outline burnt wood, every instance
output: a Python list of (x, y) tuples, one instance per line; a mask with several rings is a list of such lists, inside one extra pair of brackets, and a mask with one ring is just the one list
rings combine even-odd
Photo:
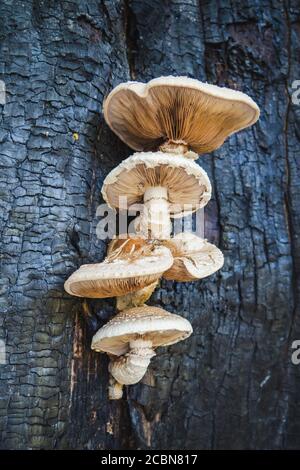
[[(0, 338), (5, 339), (7, 363), (0, 366), (0, 409), (1, 449), (119, 449), (142, 448), (165, 449), (292, 449), (300, 447), (300, 367), (291, 363), (292, 341), (300, 338), (299, 298), (300, 216), (300, 167), (299, 163), (300, 107), (292, 102), (292, 82), (300, 79), (300, 0), (205, 1), (191, 0), (67, 0), (2, 0), (0, 4), (0, 79), (6, 83), (7, 102), (0, 106), (1, 224), (1, 309)], [(159, 350), (143, 383), (128, 388), (122, 401), (109, 402), (107, 394), (108, 377), (106, 356), (90, 351), (91, 336), (115, 313), (115, 300), (88, 300), (73, 298), (64, 292), (63, 283), (80, 264), (102, 261), (107, 245), (96, 237), (97, 207), (102, 201), (100, 192), (104, 176), (124, 158), (132, 153), (106, 126), (101, 113), (103, 99), (114, 86), (130, 79), (144, 81), (167, 74), (184, 75), (247, 92), (262, 108), (261, 118), (255, 126), (229, 138), (220, 149), (197, 160), (211, 177), (214, 194), (206, 210), (206, 237), (222, 249), (226, 265), (217, 273), (202, 281), (184, 284), (164, 280), (149, 302), (191, 320), (195, 332), (187, 341)]]

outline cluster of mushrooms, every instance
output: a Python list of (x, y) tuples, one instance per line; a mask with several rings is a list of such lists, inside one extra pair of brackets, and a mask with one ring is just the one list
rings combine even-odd
[(145, 305), (161, 278), (177, 281), (187, 282), (207, 277), (223, 266), (223, 253), (215, 246), (197, 235), (185, 232), (172, 236), (172, 218), (186, 216), (186, 206), (191, 213), (205, 206), (211, 198), (211, 184), (205, 171), (194, 162), (198, 154), (210, 152), (222, 145), (228, 136), (253, 124), (259, 118), (259, 108), (251, 98), (241, 92), (204, 83), (185, 77), (160, 77), (147, 83), (129, 82), (118, 85), (107, 97), (104, 104), (104, 116), (108, 125), (128, 146), (137, 151), (110, 172), (104, 181), (102, 192), (104, 199), (111, 208), (120, 209), (120, 202), (127, 198), (127, 209), (141, 203), (143, 208), (134, 223), (136, 233), (116, 236), (110, 243), (106, 259), (101, 263), (83, 265), (69, 277), (65, 284), (65, 289), (69, 294), (81, 297), (96, 298), (117, 297), (116, 309), (118, 313), (94, 335), (91, 347), (98, 352), (106, 352), (110, 358), (109, 370), (110, 374), (109, 399), (121, 399), (123, 386), (138, 383), (144, 376), (157, 347), (170, 345), (189, 337), (193, 328), (187, 319), (159, 308)]

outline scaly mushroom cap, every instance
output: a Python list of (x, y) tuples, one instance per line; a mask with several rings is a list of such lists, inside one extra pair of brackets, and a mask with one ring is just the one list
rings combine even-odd
[(151, 341), (153, 348), (170, 345), (180, 341), (190, 336), (193, 330), (189, 321), (178, 315), (172, 314), (158, 307), (152, 307), (144, 305), (143, 307), (137, 307), (122, 311), (114, 317), (95, 334), (92, 340), (91, 348), (95, 350), (109, 353), (118, 356), (126, 354), (129, 350), (129, 342), (140, 339)]
[(136, 203), (143, 203), (143, 197), (146, 190), (152, 187), (162, 187), (167, 189), (169, 203), (171, 216), (180, 215), (186, 205), (191, 209), (186, 212), (193, 211), (205, 206), (211, 197), (211, 185), (208, 177), (205, 171), (194, 162), (183, 157), (162, 152), (147, 152), (143, 153), (136, 153), (122, 162), (108, 174), (104, 181), (102, 192), (103, 197), (110, 207), (118, 208), (120, 203), (119, 197), (126, 198), (128, 207)]
[(137, 253), (132, 256), (110, 260), (108, 258), (102, 263), (83, 265), (69, 277), (64, 286), (65, 289), (69, 294), (81, 297), (100, 298), (119, 296), (136, 291), (152, 284), (160, 278), (163, 272), (171, 266), (173, 262), (173, 258), (169, 249), (165, 247), (157, 246), (153, 246), (151, 250), (143, 255)]
[(167, 141), (186, 144), (193, 151), (199, 153), (210, 152), (221, 146), (228, 136), (255, 123), (259, 117), (259, 108), (251, 98), (242, 92), (201, 82), (187, 77), (178, 77), (169, 76), (154, 79), (147, 83), (132, 82), (122, 83), (112, 90), (104, 102), (104, 116), (107, 123), (114, 132), (130, 147), (138, 151), (157, 150), (160, 145)]
[(163, 277), (168, 280), (174, 280), (183, 282), (187, 282), (206, 277), (212, 274), (218, 270), (223, 266), (224, 260), (222, 252), (214, 245), (207, 242), (206, 240), (189, 233), (184, 233), (176, 235), (173, 239), (165, 241), (164, 245), (170, 249), (174, 257), (174, 261), (172, 267), (163, 274)]

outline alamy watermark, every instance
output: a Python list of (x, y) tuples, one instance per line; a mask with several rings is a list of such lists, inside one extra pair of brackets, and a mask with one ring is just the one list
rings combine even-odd
[[(111, 239), (118, 233), (120, 238), (137, 235), (143, 238), (157, 238), (152, 234), (162, 231), (168, 222), (168, 214), (161, 212), (158, 204), (156, 208), (152, 206), (153, 212), (149, 214), (146, 210), (144, 204), (135, 204), (128, 207), (126, 196), (119, 197), (118, 211), (109, 207), (107, 204), (102, 204), (97, 207), (96, 216), (101, 218), (96, 227), (96, 232), (97, 238), (102, 240)], [(170, 208), (172, 224), (172, 232), (173, 236), (182, 232), (187, 231), (204, 238), (204, 209), (195, 207), (195, 205), (187, 204), (181, 205), (171, 204)], [(147, 227), (147, 231), (140, 231), (140, 225)]]
[(294, 90), (292, 94), (292, 103), (295, 105), (300, 105), (300, 80), (294, 80), (292, 83), (292, 89)]
[(6, 348), (4, 340), (0, 339), (0, 365), (6, 364)]
[(6, 89), (5, 82), (1, 80), (0, 81), (0, 103), (1, 105), (5, 105), (6, 103)]
[(300, 340), (294, 340), (291, 347), (292, 347), (293, 351), (294, 350), (291, 357), (291, 360), (294, 365), (299, 365), (300, 363)]

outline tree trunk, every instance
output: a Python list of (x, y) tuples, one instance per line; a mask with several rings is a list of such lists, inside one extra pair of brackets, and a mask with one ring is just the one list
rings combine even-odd
[[(0, 396), (1, 449), (117, 449), (142, 448), (167, 449), (229, 449), (296, 448), (300, 446), (300, 367), (291, 363), (292, 341), (300, 338), (299, 300), (300, 214), (300, 167), (299, 163), (300, 107), (291, 102), (292, 82), (300, 78), (300, 0), (205, 1), (191, 0), (69, 0), (2, 0), (0, 7), (1, 27), (0, 78), (6, 84), (6, 104), (1, 106), (0, 149), (1, 161), (1, 337), (6, 343), (6, 365), (1, 365)], [(132, 79), (142, 81), (167, 74), (191, 76), (204, 81), (242, 90), (253, 97), (263, 111), (260, 120), (254, 127), (229, 138), (219, 150), (201, 157), (198, 161), (211, 177), (214, 195), (206, 210), (206, 237), (222, 249), (226, 263), (220, 272), (201, 281), (187, 284), (163, 281), (149, 303), (182, 315), (191, 321), (195, 332), (190, 339), (158, 352), (143, 383), (128, 388), (122, 401), (109, 401), (107, 394), (108, 377), (106, 356), (90, 351), (91, 336), (115, 313), (115, 300), (84, 300), (73, 298), (64, 292), (63, 282), (79, 265), (103, 260), (107, 245), (96, 237), (97, 207), (102, 201), (100, 190), (106, 174), (131, 152), (105, 125), (101, 112), (104, 96), (118, 83)]]

